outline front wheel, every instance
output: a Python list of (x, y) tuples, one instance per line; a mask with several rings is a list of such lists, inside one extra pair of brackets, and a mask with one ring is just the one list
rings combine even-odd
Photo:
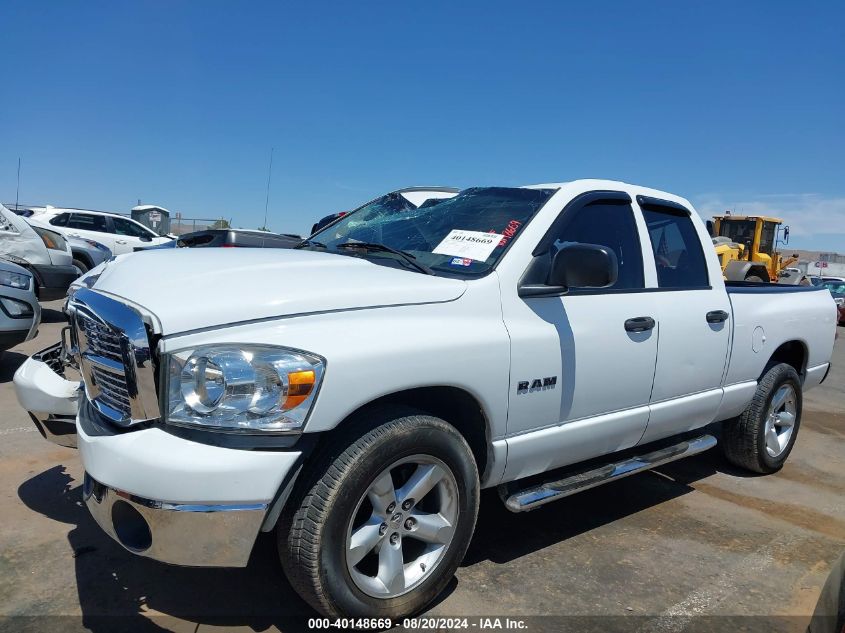
[(404, 409), (388, 408), (353, 424), (328, 447), (305, 476), (298, 492), (287, 504), (277, 534), (283, 568), (294, 589), (317, 610), (330, 617), (368, 617), (399, 618), (420, 611), (446, 587), (465, 553), (473, 532), (479, 504), (479, 479), (473, 455), (465, 440), (455, 428), (440, 419)]

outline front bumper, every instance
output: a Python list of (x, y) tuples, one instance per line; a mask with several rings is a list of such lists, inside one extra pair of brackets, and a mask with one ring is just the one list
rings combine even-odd
[(95, 520), (106, 533), (131, 552), (163, 562), (185, 566), (246, 567), (254, 543), (272, 502), (289, 473), (296, 468), (300, 455), (299, 451), (251, 451), (207, 445), (176, 436), (156, 426), (121, 433), (109, 426), (89, 402), (83, 398), (77, 419), (78, 443), (85, 472), (84, 499)]
[(71, 284), (79, 275), (79, 271), (75, 266), (69, 265), (37, 265), (33, 264), (32, 269), (35, 274), (38, 281), (38, 296), (40, 300), (47, 301), (64, 298), (67, 294), (68, 289)]
[(267, 510), (267, 503), (240, 504), (186, 504), (168, 503), (147, 499), (103, 485), (86, 473), (83, 488), (83, 498), (94, 519), (105, 532), (129, 551), (147, 557), (172, 564), (188, 566), (245, 567)]
[(17, 397), (21, 405), (27, 412), (38, 430), (45, 439), (61, 446), (76, 447), (77, 436), (76, 429), (76, 418), (79, 397), (82, 392), (81, 382), (68, 380), (64, 376), (64, 364), (62, 344), (58, 343), (41, 351), (29, 358), (19, 367), (14, 376), (14, 385)]

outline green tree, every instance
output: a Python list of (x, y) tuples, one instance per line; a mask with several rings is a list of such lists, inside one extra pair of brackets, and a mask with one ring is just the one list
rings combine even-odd
[(211, 228), (216, 229), (221, 229), (230, 228), (230, 223), (226, 219), (222, 218), (214, 222)]

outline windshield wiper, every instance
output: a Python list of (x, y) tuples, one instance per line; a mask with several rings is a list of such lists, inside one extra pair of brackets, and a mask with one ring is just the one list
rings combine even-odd
[(308, 246), (314, 246), (326, 249), (327, 247), (326, 245), (318, 241), (305, 238), (301, 242), (297, 244), (292, 248), (297, 249)]
[(417, 261), (415, 256), (407, 252), (390, 247), (380, 243), (368, 242), (345, 242), (336, 246), (338, 249), (342, 248), (351, 250), (358, 249), (373, 252), (381, 252), (390, 253), (398, 256), (404, 261), (423, 273), (430, 275), (436, 275), (433, 270)]

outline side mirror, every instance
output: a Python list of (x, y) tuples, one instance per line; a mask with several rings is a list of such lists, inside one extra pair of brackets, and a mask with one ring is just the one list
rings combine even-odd
[(714, 230), (715, 232), (714, 222), (711, 220), (707, 220), (706, 223), (706, 227), (708, 234), (712, 237), (710, 238), (715, 237), (715, 235)]
[[(535, 271), (543, 276), (532, 273), (530, 266), (518, 288), (518, 296), (523, 297), (541, 297), (560, 296), (573, 288), (605, 288), (613, 285), (618, 277), (618, 262), (613, 250), (605, 246), (581, 243), (572, 243), (559, 250), (555, 255), (550, 266), (546, 262), (538, 271), (535, 265)], [(542, 258), (536, 258), (534, 262), (539, 264)]]
[(783, 243), (788, 245), (789, 239), (790, 230), (789, 226), (785, 226), (783, 230), (783, 234), (784, 236)]
[(139, 237), (140, 241), (145, 242), (151, 242), (152, 240), (152, 238), (148, 236), (144, 235)]
[(618, 277), (618, 263), (614, 251), (608, 247), (592, 244), (575, 243), (565, 246), (558, 251), (553, 259), (547, 282), (548, 286), (560, 286), (568, 288), (605, 288), (613, 285)]

